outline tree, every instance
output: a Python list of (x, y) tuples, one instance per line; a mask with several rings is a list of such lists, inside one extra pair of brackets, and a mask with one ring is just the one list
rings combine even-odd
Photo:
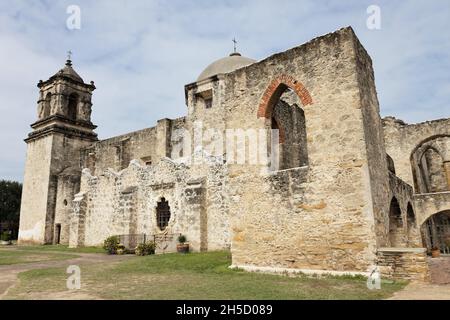
[(0, 180), (0, 222), (9, 222), (12, 224), (18, 224), (19, 220), (20, 206), (21, 202), (22, 184), (14, 181)]

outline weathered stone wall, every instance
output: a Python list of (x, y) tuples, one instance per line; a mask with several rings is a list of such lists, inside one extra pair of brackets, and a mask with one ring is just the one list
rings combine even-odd
[[(142, 234), (151, 235), (171, 234), (175, 237), (180, 234), (186, 235), (193, 251), (221, 249), (226, 248), (230, 244), (228, 220), (225, 200), (223, 198), (225, 186), (223, 179), (226, 174), (226, 167), (220, 164), (212, 164), (199, 167), (189, 167), (183, 164), (176, 163), (166, 157), (157, 163), (150, 166), (141, 166), (138, 161), (132, 161), (129, 167), (119, 172), (108, 169), (97, 176), (92, 176), (88, 170), (83, 172), (81, 190), (86, 201), (86, 213), (84, 227), (84, 245), (99, 245), (110, 235)], [(168, 227), (163, 231), (158, 228), (156, 217), (156, 205), (164, 197), (169, 203), (171, 216)]]
[(430, 279), (429, 267), (427, 261), (426, 249), (422, 248), (407, 248), (403, 249), (393, 248), (380, 248), (377, 253), (377, 264), (380, 270), (382, 278), (397, 279), (405, 279), (420, 282), (428, 282)]
[(428, 218), (437, 213), (445, 211), (450, 210), (450, 192), (443, 192), (441, 193), (429, 194), (425, 194), (415, 195), (414, 198), (415, 206), (417, 210), (417, 222), (420, 227)]
[(175, 159), (180, 158), (179, 154), (172, 154), (172, 146), (182, 143), (181, 137), (176, 137), (171, 134), (177, 130), (183, 129), (185, 124), (185, 117), (173, 120), (169, 119), (163, 119), (158, 121), (157, 126), (118, 136), (103, 140), (96, 143), (82, 151), (82, 159), (83, 167), (89, 168), (94, 175), (97, 171), (101, 172), (109, 168), (118, 171), (127, 168), (131, 160), (135, 159), (140, 161), (143, 165), (159, 161), (163, 157), (172, 157)]
[[(75, 196), (79, 192), (80, 184), (80, 171), (77, 171), (76, 174), (70, 171), (60, 174), (58, 177), (57, 192), (55, 208), (55, 216), (54, 225), (60, 224), (61, 226), (59, 243), (64, 244), (68, 244), (69, 240), (70, 224), (69, 218), (72, 210), (72, 202)], [(54, 238), (52, 243), (56, 244), (58, 239)]]
[[(384, 246), (397, 247), (422, 247), (422, 242), (420, 236), (418, 220), (417, 214), (418, 210), (415, 206), (413, 188), (408, 184), (393, 174), (389, 172), (389, 189), (386, 195), (388, 200), (388, 206), (389, 206), (393, 198), (397, 200), (401, 214), (401, 226), (397, 232), (398, 232), (396, 244), (390, 243), (389, 238), (389, 233), (391, 228), (390, 224), (392, 223), (388, 217), (387, 222), (383, 226), (387, 235), (387, 238)], [(411, 206), (413, 214), (413, 220), (408, 215), (408, 206)], [(389, 207), (387, 210), (389, 216)]]
[(43, 244), (45, 241), (46, 218), (47, 214), (49, 192), (48, 187), (50, 179), (50, 168), (52, 152), (53, 136), (48, 136), (41, 139), (30, 142), (27, 147), (27, 154), (25, 166), (25, 171), (22, 195), (19, 234), (19, 242), (23, 244), (30, 243)]
[[(442, 119), (414, 124), (408, 124), (393, 117), (385, 117), (383, 121), (384, 132), (387, 152), (393, 159), (396, 167), (396, 174), (407, 183), (415, 187), (415, 192), (420, 192), (414, 182), (411, 160), (412, 154), (423, 144), (441, 137), (450, 137), (450, 119)], [(450, 147), (442, 148), (442, 155), (445, 156), (444, 161), (450, 161)]]
[[(369, 166), (374, 165), (368, 158), (364, 128), (366, 112), (361, 109), (374, 107), (362, 100), (361, 80), (358, 75), (356, 41), (352, 29), (344, 29), (335, 33), (318, 38), (306, 44), (283, 53), (272, 56), (260, 62), (238, 70), (225, 77), (225, 107), (228, 128), (266, 128), (270, 126), (270, 110), (265, 110), (265, 101), (270, 102), (280, 82), (288, 84), (299, 95), (305, 113), (309, 167), (288, 170), (289, 174), (283, 171), (261, 174), (261, 167), (243, 166), (229, 164), (230, 176), (230, 212), (233, 235), (232, 252), (234, 265), (276, 266), (289, 268), (339, 270), (364, 270), (375, 261), (376, 240), (374, 232), (374, 203)], [(384, 150), (374, 150), (384, 157), (378, 161), (387, 169)]]
[(356, 64), (356, 72), (360, 90), (360, 106), (361, 108), (367, 159), (369, 163), (368, 165), (370, 181), (370, 195), (373, 208), (373, 214), (375, 219), (374, 230), (377, 237), (377, 246), (384, 246), (387, 242), (387, 227), (389, 219), (388, 215), (390, 202), (389, 191), (388, 165), (386, 155), (382, 124), (379, 113), (379, 107), (375, 84), (372, 60), (357, 38), (355, 38)]
[[(78, 192), (79, 185), (78, 181), (81, 173), (80, 158), (80, 150), (90, 144), (92, 141), (62, 133), (54, 133), (28, 142), (28, 148), (21, 213), (21, 224), (19, 232), (19, 243), (53, 243), (55, 223), (61, 223), (63, 234), (62, 240), (66, 243), (67, 227), (66, 220), (74, 194)], [(68, 209), (64, 204), (64, 200), (68, 201)]]

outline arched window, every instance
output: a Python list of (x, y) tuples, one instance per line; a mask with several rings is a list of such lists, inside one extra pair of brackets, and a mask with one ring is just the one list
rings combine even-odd
[(67, 113), (68, 118), (72, 120), (76, 120), (77, 118), (78, 97), (78, 95), (74, 93), (69, 96), (68, 109), (68, 115)]
[(46, 118), (50, 116), (51, 108), (51, 101), (52, 95), (51, 93), (47, 93), (44, 103), (43, 118)]
[(157, 203), (156, 214), (157, 212), (157, 223), (160, 230), (163, 231), (168, 225), (170, 218), (171, 214), (170, 211), (170, 207), (168, 203), (164, 197)]
[[(270, 154), (273, 162), (278, 162), (278, 166), (271, 165), (272, 170), (282, 170), (292, 168), (301, 167), (308, 164), (306, 125), (304, 110), (300, 107), (301, 103), (301, 99), (295, 91), (285, 84), (280, 84), (279, 88), (274, 92), (272, 97), (269, 101), (267, 109), (269, 113), (270, 125), (270, 129), (279, 131), (272, 131), (273, 134), (278, 133), (278, 138), (279, 144), (278, 149), (278, 153), (274, 150), (270, 150)], [(279, 159), (273, 159), (274, 156)]]
[(449, 181), (450, 175), (450, 167), (447, 169), (444, 161), (445, 147), (450, 141), (450, 136), (432, 136), (417, 146), (411, 154), (410, 159), (412, 168), (414, 187), (416, 193), (433, 193), (450, 191), (450, 185)]
[(443, 160), (441, 156), (437, 151), (432, 148), (428, 148), (423, 154), (419, 165), (422, 175), (424, 179), (425, 185), (428, 192), (440, 192), (447, 191), (448, 188), (444, 168)]
[(389, 238), (391, 247), (397, 247), (404, 243), (403, 238), (403, 222), (400, 207), (397, 200), (394, 196), (391, 201), (389, 213)]

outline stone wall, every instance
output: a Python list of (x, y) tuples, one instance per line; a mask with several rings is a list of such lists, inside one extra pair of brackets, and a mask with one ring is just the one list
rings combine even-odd
[(173, 119), (163, 119), (158, 121), (157, 126), (118, 136), (103, 140), (96, 143), (83, 150), (81, 155), (82, 159), (83, 167), (89, 168), (92, 174), (111, 168), (115, 171), (120, 171), (128, 167), (131, 160), (138, 160), (144, 165), (159, 161), (163, 157), (168, 157), (179, 158), (181, 155), (172, 154), (172, 147), (183, 141), (178, 137), (173, 136), (172, 133), (184, 128), (185, 118)]
[[(391, 173), (389, 173), (389, 191), (386, 193), (390, 204), (395, 197), (401, 213), (401, 226), (397, 232), (398, 232), (396, 244), (390, 243), (389, 236), (392, 221), (388, 218), (387, 223), (384, 225), (386, 234), (388, 235), (387, 241), (385, 242), (386, 246), (395, 247), (422, 247), (422, 243), (420, 235), (420, 221), (418, 217), (418, 213), (421, 210), (415, 206), (413, 187), (408, 184), (398, 177)], [(408, 207), (411, 206), (413, 217), (408, 217)]]
[(418, 216), (417, 217), (419, 227), (429, 218), (433, 215), (440, 212), (446, 211), (450, 211), (450, 192), (444, 192), (442, 193), (429, 194), (425, 194), (415, 195), (414, 198), (415, 206), (417, 209)]
[[(442, 119), (414, 124), (408, 124), (393, 117), (385, 117), (383, 121), (384, 132), (387, 152), (394, 160), (397, 175), (410, 185), (415, 186), (416, 192), (420, 192), (414, 182), (411, 159), (412, 154), (423, 144), (431, 140), (442, 137), (450, 137), (450, 119)], [(446, 155), (445, 161), (450, 161), (450, 149), (448, 145), (445, 149)]]
[[(53, 243), (55, 223), (61, 223), (63, 228), (63, 242), (67, 241), (67, 225), (66, 220), (74, 194), (78, 193), (79, 185), (79, 178), (81, 173), (80, 156), (80, 150), (90, 144), (93, 140), (80, 137), (67, 135), (63, 133), (56, 133), (28, 141), (28, 146), (21, 211), (21, 223), (19, 231), (19, 243), (35, 243), (46, 244)], [(66, 207), (64, 200), (68, 201)]]
[(53, 139), (50, 135), (44, 138), (30, 142), (27, 147), (27, 155), (26, 159), (24, 181), (22, 195), (20, 219), (19, 238), (19, 243), (24, 244), (30, 243), (43, 244), (45, 241), (46, 220), (49, 194), (48, 186), (50, 179), (50, 166), (51, 160)]
[[(383, 147), (373, 151), (376, 155), (368, 154), (368, 144), (380, 139), (378, 131), (375, 138), (366, 142), (365, 123), (377, 120), (367, 114), (377, 114), (376, 101), (370, 100), (368, 104), (360, 96), (365, 94), (361, 77), (368, 76), (358, 69), (356, 59), (367, 60), (368, 58), (357, 58), (361, 53), (357, 48), (356, 37), (351, 29), (345, 29), (316, 39), (304, 45), (270, 57), (260, 62), (238, 70), (225, 76), (225, 107), (228, 128), (270, 128), (271, 105), (281, 83), (286, 84), (299, 95), (305, 114), (308, 157), (308, 167), (284, 171), (261, 174), (261, 166), (244, 166), (229, 164), (230, 176), (230, 212), (233, 236), (232, 249), (233, 265), (271, 266), (288, 268), (362, 271), (375, 262), (376, 240), (374, 229), (374, 208), (379, 200), (375, 197), (371, 182), (373, 176), (371, 166), (387, 168)], [(364, 108), (375, 108), (375, 111), (363, 111)], [(382, 189), (388, 182), (383, 181)], [(369, 155), (375, 158), (369, 161)]]
[(377, 264), (380, 270), (382, 279), (384, 278), (393, 279), (399, 279), (423, 282), (428, 282), (430, 279), (430, 274), (427, 260), (426, 249), (422, 248), (407, 248), (403, 249), (395, 248), (380, 248), (377, 252)]
[[(224, 249), (230, 245), (227, 205), (224, 199), (225, 190), (224, 178), (226, 174), (226, 167), (220, 164), (214, 163), (198, 167), (189, 167), (184, 164), (178, 163), (164, 157), (162, 160), (149, 166), (143, 166), (136, 160), (132, 161), (129, 166), (120, 172), (109, 169), (103, 171), (96, 176), (92, 176), (88, 169), (83, 172), (81, 184), (81, 193), (79, 197), (86, 201), (83, 236), (78, 235), (76, 239), (83, 238), (83, 245), (90, 246), (99, 245), (110, 235), (145, 234), (149, 236), (158, 235), (186, 235), (193, 251)], [(157, 225), (156, 214), (157, 202), (165, 198), (170, 205), (171, 216), (168, 227), (162, 231)], [(70, 243), (75, 244), (75, 240)]]

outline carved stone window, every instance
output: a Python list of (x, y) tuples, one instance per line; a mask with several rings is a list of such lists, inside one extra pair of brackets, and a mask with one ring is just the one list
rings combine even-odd
[(158, 226), (161, 231), (165, 230), (168, 225), (170, 218), (171, 214), (170, 211), (170, 207), (168, 203), (165, 198), (161, 198), (161, 201), (157, 203), (157, 210), (156, 208), (157, 214), (157, 222)]

